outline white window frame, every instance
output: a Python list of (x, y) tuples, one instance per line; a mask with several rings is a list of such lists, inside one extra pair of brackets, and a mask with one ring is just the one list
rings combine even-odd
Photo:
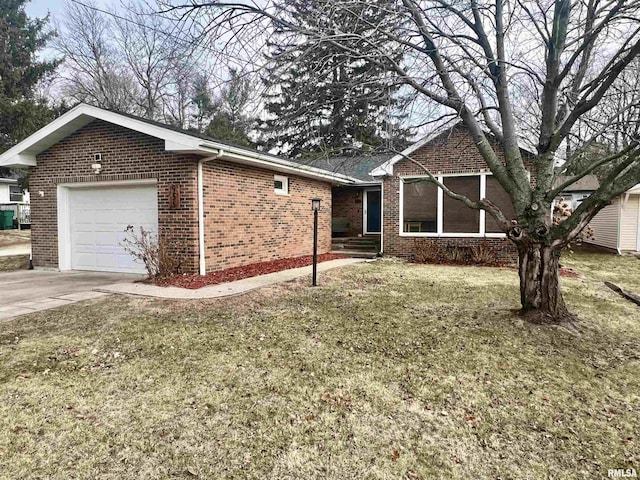
[(283, 188), (281, 189), (275, 188), (275, 184), (274, 187), (274, 193), (277, 195), (289, 195), (289, 177), (280, 175), (274, 175), (274, 185), (276, 181), (278, 181), (282, 182)]
[[(439, 186), (437, 189), (437, 232), (404, 232), (403, 228), (404, 220), (404, 186), (405, 180), (414, 179), (429, 179), (429, 175), (412, 175), (408, 176), (399, 176), (400, 185), (399, 188), (399, 235), (402, 237), (419, 237), (442, 238), (502, 238), (506, 237), (506, 233), (486, 233), (486, 211), (480, 208), (479, 225), (479, 232), (475, 233), (445, 233), (443, 228), (444, 198), (445, 193)], [(444, 183), (444, 179), (448, 177), (469, 177), (471, 176), (480, 177), (480, 200), (486, 197), (486, 177), (493, 174), (490, 172), (475, 172), (473, 173), (461, 173), (441, 174), (433, 175), (439, 182)]]
[[(9, 202), (14, 203), (22, 203), (24, 200), (24, 192), (20, 186), (18, 185), (9, 185)], [(12, 189), (19, 189), (19, 191), (17, 192), (12, 192)], [(15, 196), (19, 196), (18, 200), (13, 199), (12, 197), (17, 197)]]

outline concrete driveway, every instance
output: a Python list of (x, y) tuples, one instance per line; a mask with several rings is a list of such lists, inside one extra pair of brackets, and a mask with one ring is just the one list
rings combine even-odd
[(102, 287), (116, 283), (132, 282), (143, 277), (139, 275), (73, 271), (69, 272), (61, 272), (32, 270), (33, 271), (18, 271), (0, 274), (0, 320), (5, 320), (16, 316), (66, 305), (80, 301), (97, 298), (108, 295), (108, 293), (93, 291)]

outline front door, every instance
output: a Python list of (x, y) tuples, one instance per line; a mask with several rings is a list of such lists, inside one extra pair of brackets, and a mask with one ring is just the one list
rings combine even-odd
[(379, 234), (381, 231), (381, 213), (382, 209), (381, 194), (381, 190), (364, 190), (364, 234)]

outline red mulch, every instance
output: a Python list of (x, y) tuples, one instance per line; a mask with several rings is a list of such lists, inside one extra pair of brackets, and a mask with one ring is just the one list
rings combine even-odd
[(581, 278), (581, 274), (573, 269), (566, 267), (560, 267), (559, 272), (560, 276), (563, 276), (573, 278)]
[[(312, 264), (312, 255), (276, 260), (237, 267), (227, 269), (210, 273), (204, 276), (198, 275), (179, 275), (163, 280), (159, 285), (166, 286), (175, 286), (183, 288), (196, 289), (206, 286), (239, 280), (265, 274), (277, 272), (285, 270), (307, 266)], [(318, 255), (318, 263), (333, 260), (347, 258), (346, 256), (339, 254), (328, 253)]]

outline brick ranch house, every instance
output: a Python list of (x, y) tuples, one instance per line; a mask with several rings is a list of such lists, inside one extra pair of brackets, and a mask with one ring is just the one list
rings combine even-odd
[(30, 168), (33, 266), (58, 269), (142, 273), (145, 268), (125, 252), (122, 245), (128, 224), (157, 232), (169, 241), (173, 252), (181, 257), (183, 272), (202, 274), (226, 268), (310, 254), (312, 250), (313, 198), (321, 198), (319, 217), (319, 253), (331, 250), (331, 203), (332, 187), (356, 182), (346, 176), (307, 166), (262, 153), (225, 144), (210, 138), (150, 121), (81, 104), (52, 122), (0, 156), (0, 165)]
[[(508, 218), (515, 218), (515, 210), (508, 195), (493, 176), (477, 150), (472, 138), (460, 123), (450, 127), (438, 130), (412, 145), (400, 154), (370, 157), (344, 157), (315, 161), (311, 165), (358, 179), (356, 184), (341, 184), (333, 187), (333, 222), (334, 248), (352, 249), (367, 243), (363, 239), (374, 240), (380, 253), (408, 258), (414, 256), (417, 239), (430, 239), (444, 247), (468, 249), (484, 242), (494, 248), (500, 260), (516, 260), (515, 249), (490, 215), (482, 210), (474, 210), (448, 196), (434, 184), (428, 181), (424, 170), (406, 157), (413, 159), (423, 165), (454, 192), (464, 194), (473, 201), (486, 197), (499, 206)], [(498, 155), (503, 155), (501, 147), (494, 143)], [(531, 153), (523, 149), (525, 157)]]
[(147, 120), (81, 104), (47, 125), (0, 156), (0, 166), (30, 167), (33, 266), (58, 269), (142, 273), (145, 268), (126, 253), (122, 245), (127, 225), (149, 229), (169, 241), (173, 253), (181, 258), (183, 272), (203, 274), (227, 268), (310, 254), (312, 250), (312, 198), (320, 198), (322, 205), (319, 217), (319, 253), (355, 243), (356, 248), (374, 249), (368, 253), (412, 257), (416, 239), (433, 239), (440, 244), (465, 248), (488, 241), (501, 255), (510, 257), (514, 251), (490, 217), (450, 198), (426, 179), (425, 172), (404, 157), (417, 159), (454, 190), (476, 200), (485, 196), (493, 200), (509, 216), (515, 215), (508, 196), (491, 175), (467, 132), (459, 125), (435, 133), (409, 147), (401, 155), (325, 160), (306, 165), (217, 141), (211, 138)]

